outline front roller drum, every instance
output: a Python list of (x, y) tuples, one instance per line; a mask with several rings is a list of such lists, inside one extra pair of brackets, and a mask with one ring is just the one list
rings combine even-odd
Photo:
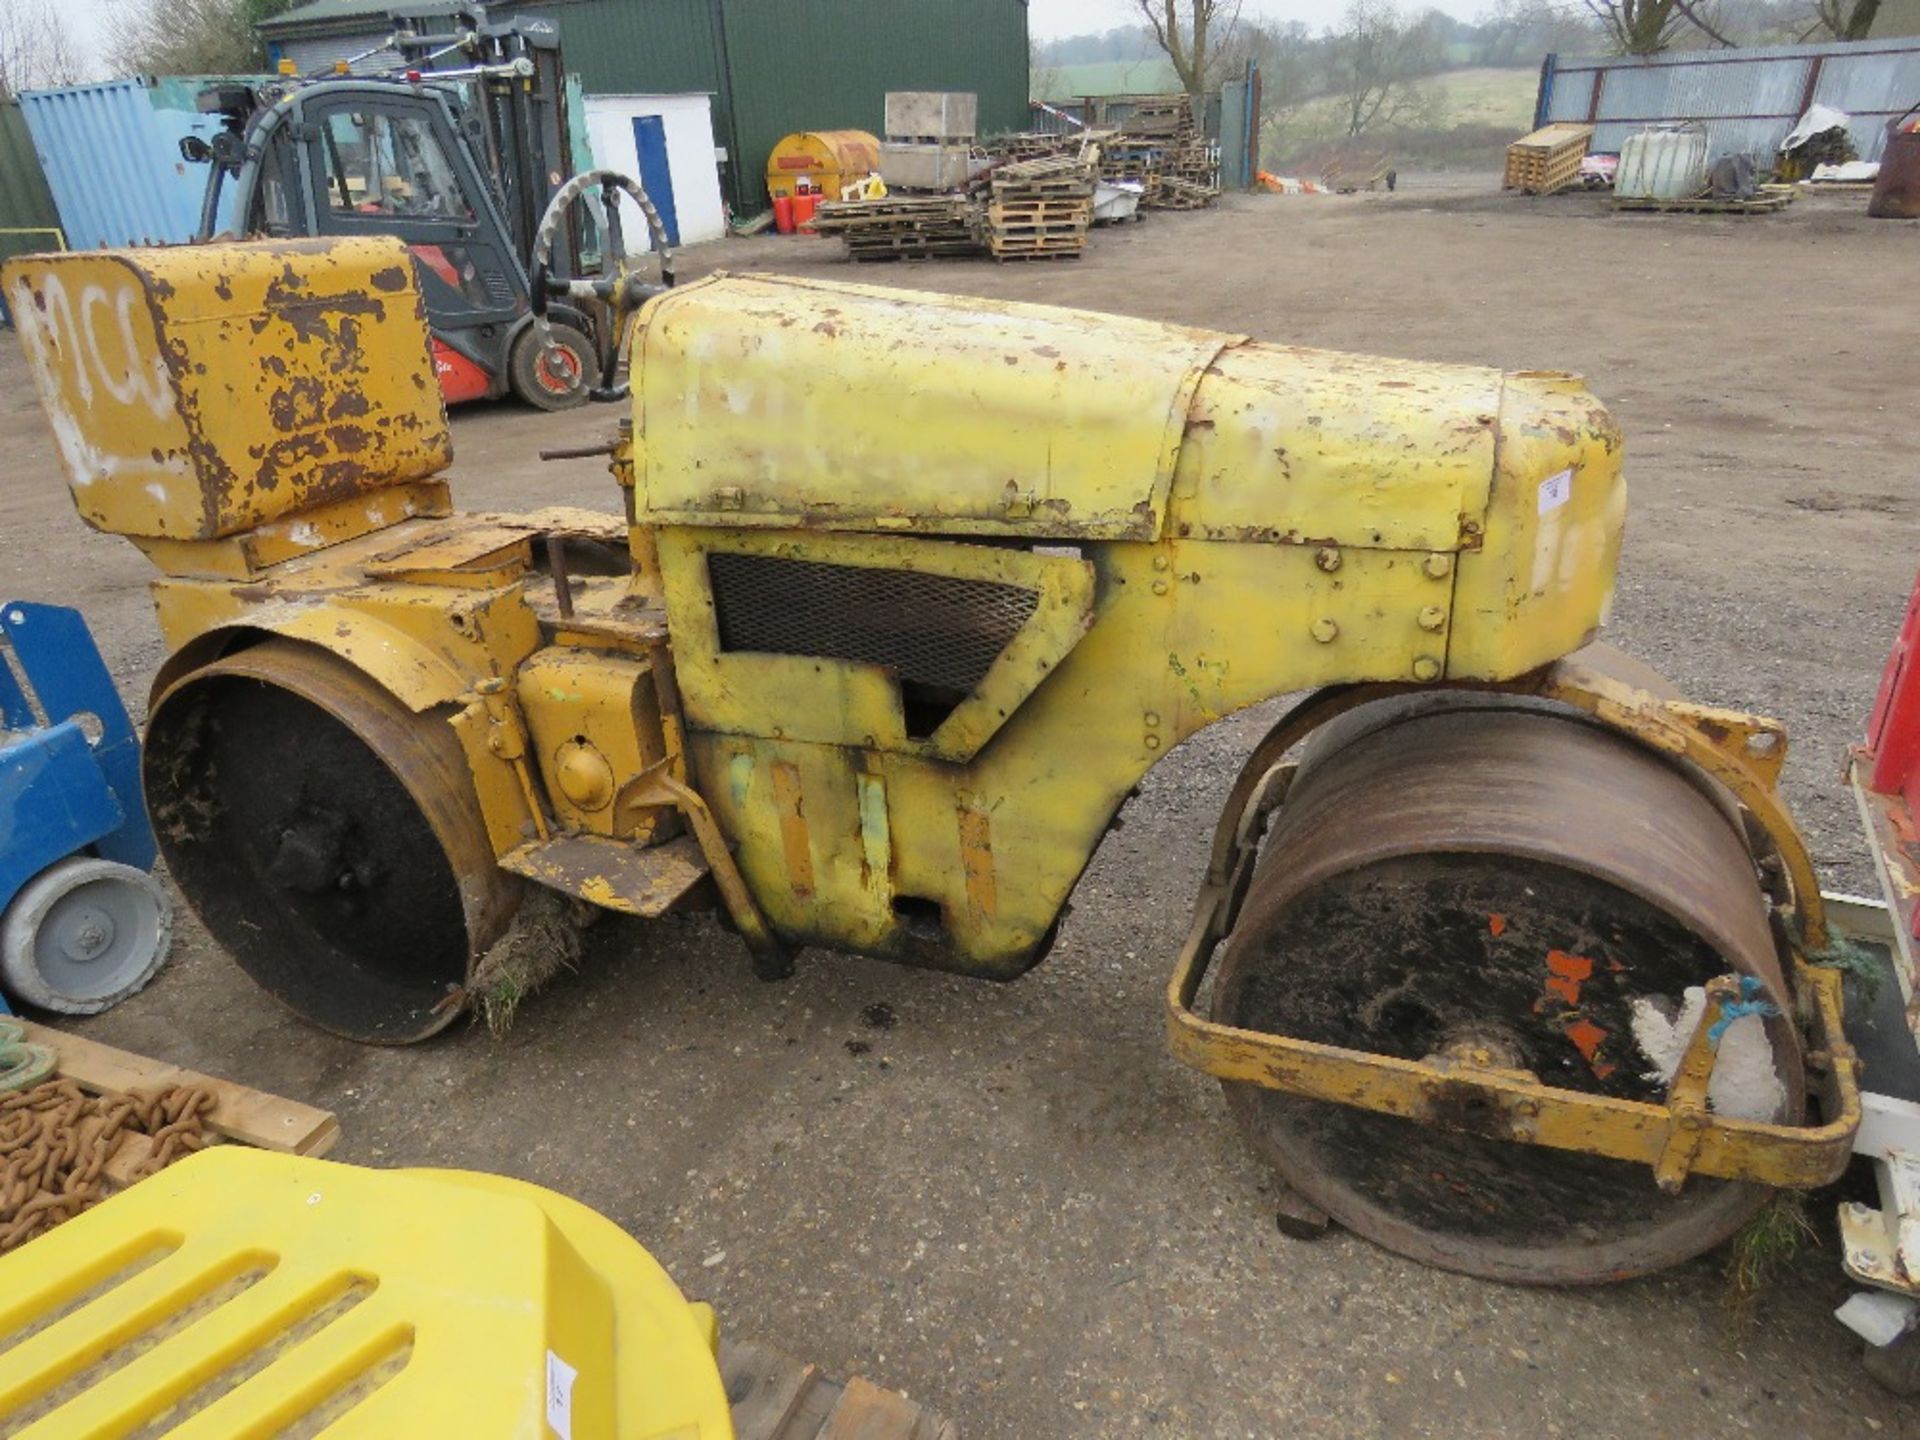
[(519, 902), (519, 882), (497, 868), (463, 753), (444, 713), (413, 714), (347, 661), (314, 647), (275, 638), (237, 651), (185, 676), (158, 700), (149, 719), (144, 756), (145, 784), (159, 842), (174, 880), (213, 936), (254, 980), (311, 1023), (357, 1041), (398, 1044), (421, 1039), (448, 1025), (464, 1009), (470, 967), (503, 933)]
[[(1718, 790), (1583, 718), (1524, 702), (1463, 700), (1453, 710), (1422, 700), (1381, 702), (1332, 723), (1311, 743), (1275, 820), (1214, 986), (1213, 1018), (1225, 1024), (1373, 1054), (1526, 1073), (1548, 1087), (1659, 1104), (1705, 1004), (1705, 983), (1730, 972), (1754, 978), (1770, 1004), (1734, 1018), (1721, 1042), (1708, 1099), (1718, 1114), (1794, 1125), (1805, 1113), (1803, 1056), (1758, 880), (1732, 805)], [(1291, 1187), (1355, 1233), (1422, 1262), (1487, 1278), (1526, 1283), (1590, 1283), (1650, 1272), (1698, 1254), (1732, 1236), (1766, 1198), (1763, 1186), (1692, 1176), (1678, 1194), (1663, 1193), (1648, 1166), (1475, 1134), (1472, 1114), (1446, 1128), (1237, 1082), (1225, 1086), (1236, 1121)]]

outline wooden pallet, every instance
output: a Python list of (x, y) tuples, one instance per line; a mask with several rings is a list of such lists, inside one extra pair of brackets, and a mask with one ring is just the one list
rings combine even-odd
[(1090, 175), (1084, 179), (1040, 182), (995, 183), (990, 192), (995, 205), (1049, 201), (1069, 203), (1088, 200), (1092, 197), (1094, 181)]
[(1162, 175), (1157, 186), (1142, 202), (1151, 208), (1188, 210), (1210, 207), (1218, 198), (1218, 189), (1174, 176)]
[(1747, 200), (1723, 199), (1707, 196), (1680, 199), (1647, 197), (1615, 196), (1613, 203), (1616, 210), (1644, 212), (1728, 215), (1752, 215), (1778, 213), (1795, 199), (1791, 186), (1765, 186), (1757, 196)]
[(1054, 132), (1021, 132), (992, 137), (985, 142), (984, 147), (989, 155), (1002, 160), (1021, 160), (1052, 156), (1077, 151), (1081, 142), (1081, 132), (1068, 133)]
[(997, 262), (1012, 260), (1078, 260), (1084, 253), (1084, 242), (1070, 245), (1063, 245), (1052, 242), (1029, 244), (1017, 242), (1006, 242), (990, 245), (990, 253)]
[(842, 1383), (822, 1375), (816, 1368), (754, 1341), (722, 1341), (719, 1360), (738, 1440), (957, 1440), (957, 1431), (950, 1423), (896, 1392), (886, 1391), (857, 1376)]
[(942, 255), (977, 254), (981, 247), (979, 205), (969, 197), (949, 195), (918, 197), (891, 195), (882, 199), (833, 202), (819, 207), (815, 227), (823, 234), (841, 237), (852, 260), (924, 259)]
[(1543, 127), (1508, 145), (1502, 189), (1515, 189), (1534, 194), (1553, 194), (1575, 183), (1594, 129), (1593, 125), (1557, 122)]
[(1183, 138), (1198, 134), (1199, 128), (1192, 97), (1184, 93), (1142, 97), (1122, 123), (1122, 131), (1129, 136), (1145, 136)]
[(1010, 186), (1025, 187), (1046, 184), (1091, 184), (1093, 165), (1076, 153), (1011, 162), (996, 168), (991, 174), (992, 185), (996, 190)]
[(983, 253), (981, 244), (971, 240), (964, 243), (940, 243), (916, 246), (910, 245), (849, 248), (847, 258), (856, 263), (903, 261), (914, 262), (946, 257), (966, 257)]
[(985, 211), (990, 224), (1023, 222), (1041, 219), (1085, 219), (1091, 212), (1091, 195), (1071, 197), (1045, 197), (1037, 199), (995, 197)]

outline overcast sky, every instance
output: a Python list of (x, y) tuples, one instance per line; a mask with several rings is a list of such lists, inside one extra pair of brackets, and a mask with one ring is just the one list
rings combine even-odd
[[(1133, 0), (1030, 0), (1030, 29), (1035, 38), (1050, 39), (1085, 33), (1095, 33), (1138, 22), (1138, 9)], [(1244, 0), (1242, 14), (1247, 17), (1281, 21), (1301, 20), (1316, 31), (1338, 20), (1347, 0)], [(1425, 0), (1436, 8), (1463, 19), (1472, 19), (1490, 7), (1489, 0)]]

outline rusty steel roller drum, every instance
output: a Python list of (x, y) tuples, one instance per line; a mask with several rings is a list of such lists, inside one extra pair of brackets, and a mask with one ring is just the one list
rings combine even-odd
[(161, 694), (149, 722), (144, 760), (146, 789), (166, 863), (208, 930), (254, 980), (310, 1022), (354, 1040), (400, 1044), (438, 1032), (462, 1012), (471, 965), (504, 931), (518, 903), (521, 882), (496, 867), (464, 757), (443, 713), (409, 713), (354, 666), (318, 648), (276, 638), (235, 651), (190, 673)]
[[(1309, 744), (1270, 834), (1214, 987), (1213, 1018), (1226, 1024), (1412, 1060), (1457, 1059), (1577, 1091), (1660, 1103), (1711, 978), (1732, 971), (1758, 979), (1779, 1007), (1791, 1010), (1756, 873), (1731, 803), (1708, 782), (1587, 721), (1536, 702), (1453, 694), (1377, 702), (1325, 727)], [(1576, 1283), (1626, 1278), (1679, 1262), (1728, 1239), (1765, 1200), (1764, 1187), (1696, 1177), (1668, 1196), (1645, 1166), (1477, 1135), (1470, 1103), (1443, 1128), (1232, 1082), (1225, 1086), (1236, 1121), (1289, 1185), (1352, 1231), (1418, 1261), (1505, 1282)], [(1724, 1039), (1709, 1098), (1717, 1111), (1758, 1120), (1800, 1122), (1805, 1106), (1800, 1038), (1787, 1017), (1741, 1016)]]

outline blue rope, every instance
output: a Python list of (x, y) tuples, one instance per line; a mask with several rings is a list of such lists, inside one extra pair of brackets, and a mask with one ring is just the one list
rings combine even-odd
[(1718, 1018), (1709, 1029), (1708, 1037), (1711, 1044), (1717, 1046), (1728, 1028), (1734, 1021), (1748, 1015), (1757, 1015), (1768, 1019), (1781, 1013), (1778, 1007), (1764, 998), (1764, 983), (1753, 976), (1740, 976), (1740, 998), (1724, 1004)]

